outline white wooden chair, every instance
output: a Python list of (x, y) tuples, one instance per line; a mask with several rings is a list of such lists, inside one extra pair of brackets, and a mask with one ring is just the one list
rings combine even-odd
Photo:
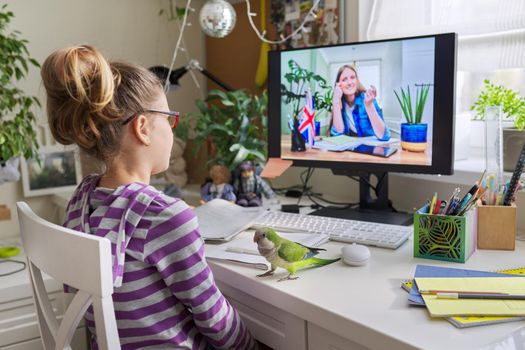
[[(37, 216), (25, 202), (17, 202), (20, 230), (24, 249), (27, 256), (29, 269), (41, 336), (46, 350), (55, 349), (70, 349), (70, 342), (77, 327), (89, 306), (93, 305), (98, 347), (102, 349), (120, 349), (120, 346), (112, 298), (113, 290), (111, 245), (109, 240), (68, 229), (48, 222)], [(79, 290), (64, 313), (61, 323), (57, 320), (46, 293), (41, 270), (56, 280)]]

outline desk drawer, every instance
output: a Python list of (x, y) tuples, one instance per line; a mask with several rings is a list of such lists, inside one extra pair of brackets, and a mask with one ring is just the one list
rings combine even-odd
[(346, 350), (350, 349), (355, 350), (369, 350), (369, 349), (348, 339), (346, 339), (329, 331), (314, 324), (308, 321), (308, 350)]
[(240, 291), (228, 285), (217, 282), (221, 291), (240, 315), (243, 321), (256, 339), (268, 346), (276, 350), (307, 350), (306, 335), (306, 322), (295, 316)]

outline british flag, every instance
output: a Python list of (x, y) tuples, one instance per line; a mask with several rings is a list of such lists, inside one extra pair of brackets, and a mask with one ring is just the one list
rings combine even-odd
[(303, 111), (299, 120), (299, 124), (298, 129), (299, 131), (310, 147), (315, 144), (315, 126), (314, 122), (315, 110), (315, 105), (313, 97), (310, 90), (307, 90), (305, 100), (305, 104), (303, 108)]

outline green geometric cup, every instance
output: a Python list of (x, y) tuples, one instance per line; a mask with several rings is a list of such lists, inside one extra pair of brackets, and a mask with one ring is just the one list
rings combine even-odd
[(477, 243), (477, 207), (474, 207), (462, 216), (432, 215), (420, 212), (421, 209), (414, 214), (414, 257), (463, 263), (473, 254), (476, 249)]

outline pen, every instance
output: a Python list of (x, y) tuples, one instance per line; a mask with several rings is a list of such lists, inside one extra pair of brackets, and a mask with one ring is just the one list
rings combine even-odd
[(444, 213), (447, 214), (449, 212), (449, 208), (451, 205), (455, 197), (459, 194), (460, 190), (460, 188), (458, 187), (456, 187), (453, 192), (451, 196), (447, 202), (447, 204), (444, 209)]
[(454, 214), (456, 211), (459, 201), (458, 197), (455, 197), (453, 201), (448, 210), (448, 212), (446, 212), (446, 215), (454, 215)]
[(228, 246), (227, 248), (226, 246), (226, 251), (229, 252), (243, 254), (260, 255), (258, 251), (253, 249), (248, 249), (237, 247)]
[(525, 300), (525, 294), (516, 294), (494, 293), (479, 293), (457, 292), (451, 292), (447, 293), (436, 293), (436, 298), (441, 299), (489, 299), (510, 300)]
[(471, 198), (473, 196), (469, 193), (467, 193), (463, 199), (458, 209), (458, 215), (461, 215), (464, 211), (465, 207), (466, 209), (467, 204)]

